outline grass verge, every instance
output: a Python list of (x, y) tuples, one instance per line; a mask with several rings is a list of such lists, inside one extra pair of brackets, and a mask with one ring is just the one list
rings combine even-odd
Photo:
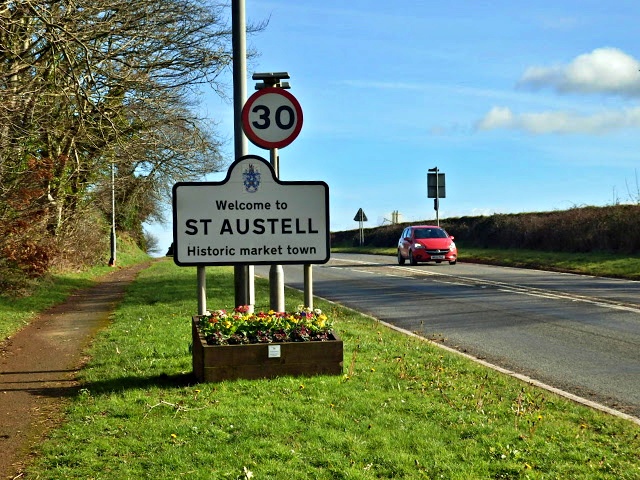
[[(458, 259), (462, 262), (479, 263), (522, 268), (526, 268), (573, 273), (588, 275), (636, 280), (640, 280), (640, 255), (625, 255), (594, 252), (590, 253), (578, 253), (548, 252), (519, 249), (492, 249), (470, 248), (459, 245), (460, 255)], [(341, 253), (359, 253), (396, 256), (397, 252), (396, 248), (364, 247), (341, 247), (339, 248), (332, 248), (332, 252)]]
[[(68, 272), (51, 273), (37, 281), (29, 295), (19, 297), (0, 295), (0, 341), (13, 334), (18, 330), (29, 323), (36, 315), (50, 307), (66, 300), (73, 291), (89, 287), (95, 283), (95, 279), (112, 271), (114, 267), (108, 267), (105, 262), (105, 266), (97, 266), (85, 271), (72, 273)], [(120, 241), (119, 246), (117, 267), (123, 267), (148, 260), (149, 256), (130, 242)]]
[[(477, 365), (426, 342), (403, 335), (352, 311), (319, 300), (315, 305), (336, 319), (336, 328), (345, 345), (345, 375), (191, 384), (190, 319), (195, 310), (196, 272), (164, 260), (140, 274), (117, 311), (112, 325), (97, 338), (90, 354), (93, 358), (81, 374), (81, 390), (71, 403), (65, 422), (38, 450), (35, 462), (27, 468), (27, 479), (136, 479), (141, 478), (188, 479), (372, 479), (376, 478), (519, 479), (565, 478), (640, 479), (640, 431), (636, 425), (573, 403)], [(210, 308), (233, 307), (233, 268), (208, 268), (207, 279)], [(256, 279), (256, 309), (268, 307), (268, 285)], [(302, 294), (287, 289), (288, 310), (302, 302)]]

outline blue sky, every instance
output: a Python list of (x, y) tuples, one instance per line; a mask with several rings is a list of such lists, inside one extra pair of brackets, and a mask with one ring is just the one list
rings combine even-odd
[[(446, 175), (447, 197), (440, 202), (440, 218), (555, 210), (588, 205), (640, 202), (640, 47), (638, 32), (640, 13), (637, 1), (447, 1), (392, 2), (377, 0), (332, 0), (295, 2), (288, 0), (245, 0), (248, 22), (270, 21), (265, 31), (248, 38), (248, 45), (261, 53), (249, 66), (248, 95), (253, 94), (252, 72), (289, 71), (291, 92), (301, 104), (305, 116), (302, 131), (292, 144), (280, 150), (280, 179), (285, 180), (323, 180), (329, 185), (331, 227), (333, 231), (358, 228), (353, 218), (360, 207), (369, 218), (364, 227), (375, 227), (391, 219), (391, 211), (400, 211), (400, 220), (410, 222), (436, 218), (432, 199), (427, 199), (426, 170), (436, 166)], [(204, 112), (218, 121), (220, 134), (230, 139), (226, 149), (230, 163), (233, 159), (233, 106), (210, 92), (202, 94)], [(171, 223), (147, 228), (159, 240), (163, 253), (171, 242)], [(269, 152), (251, 144), (248, 152), (269, 159)], [(222, 181), (227, 171), (208, 176), (207, 180)]]

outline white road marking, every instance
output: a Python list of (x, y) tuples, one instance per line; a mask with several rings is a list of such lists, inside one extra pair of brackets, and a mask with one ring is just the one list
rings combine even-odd
[[(445, 277), (451, 279), (449, 283), (462, 286), (466, 285), (484, 287), (490, 286), (495, 287), (504, 292), (558, 300), (566, 300), (591, 304), (596, 306), (635, 313), (640, 313), (640, 307), (632, 306), (615, 301), (605, 301), (601, 299), (563, 292), (558, 292), (508, 283), (462, 276), (439, 272), (424, 270), (409, 266), (399, 266), (391, 265), (386, 268), (398, 270), (416, 275)], [(347, 260), (332, 258), (332, 261), (355, 264), (376, 266), (380, 265), (378, 263), (351, 259)], [(377, 272), (367, 271), (368, 273), (385, 275), (384, 272), (378, 271)], [(443, 280), (438, 280), (439, 283), (448, 283)], [(364, 272), (360, 268), (355, 271)]]

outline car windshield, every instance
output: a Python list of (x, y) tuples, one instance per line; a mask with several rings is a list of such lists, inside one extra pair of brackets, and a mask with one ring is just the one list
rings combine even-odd
[(441, 238), (447, 238), (448, 236), (444, 230), (437, 228), (426, 228), (422, 229), (415, 229), (415, 239)]

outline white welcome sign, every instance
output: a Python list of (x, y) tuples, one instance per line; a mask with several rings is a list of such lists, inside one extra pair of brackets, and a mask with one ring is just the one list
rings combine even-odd
[(246, 264), (303, 264), (326, 263), (330, 256), (329, 207), (328, 184), (320, 181), (295, 181), (287, 182), (278, 180), (271, 165), (260, 156), (248, 155), (240, 158), (230, 166), (226, 178), (221, 182), (179, 182), (173, 186), (173, 222), (174, 262), (181, 266), (233, 265)]

